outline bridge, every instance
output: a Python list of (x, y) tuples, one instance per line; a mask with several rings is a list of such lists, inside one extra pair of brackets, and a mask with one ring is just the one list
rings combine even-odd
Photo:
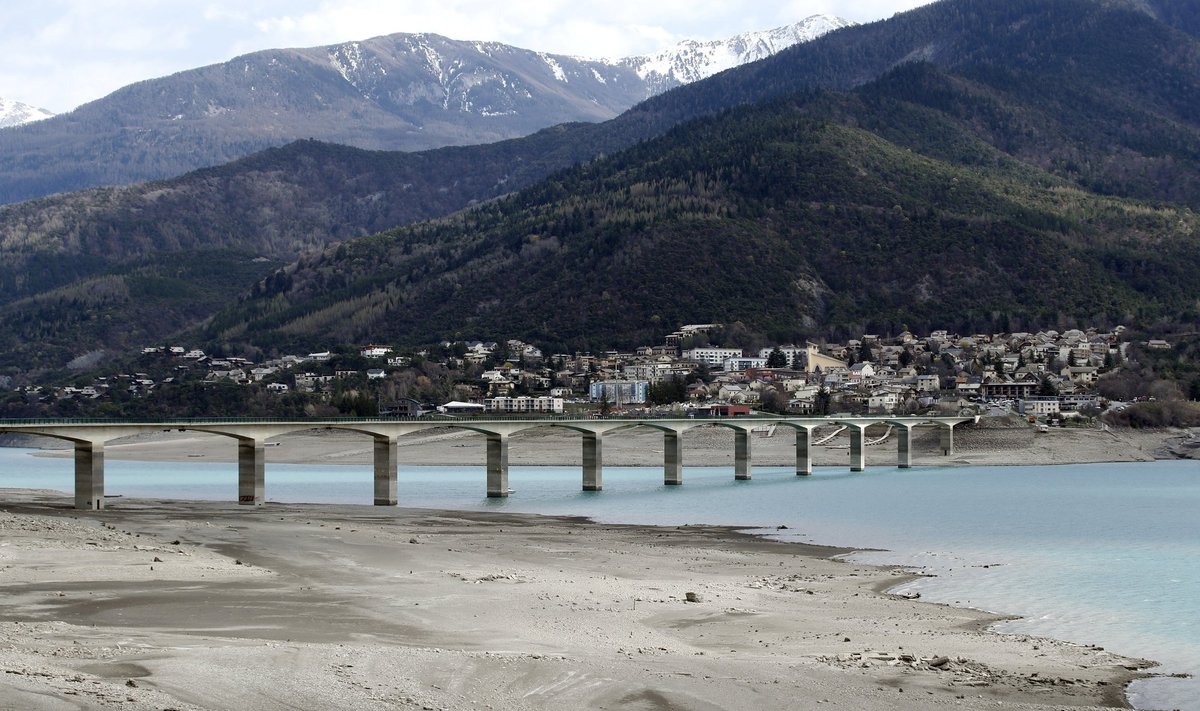
[(897, 467), (912, 467), (912, 438), (915, 427), (938, 427), (943, 456), (952, 454), (954, 427), (977, 417), (753, 417), (739, 418), (682, 418), (664, 417), (599, 419), (564, 417), (510, 418), (461, 417), (383, 418), (345, 418), (284, 421), (252, 418), (166, 420), (153, 422), (105, 420), (0, 420), (0, 432), (45, 436), (68, 441), (74, 444), (74, 496), (77, 509), (102, 509), (104, 497), (104, 444), (129, 436), (156, 432), (185, 431), (220, 435), (236, 440), (238, 451), (238, 502), (247, 505), (262, 505), (265, 492), (265, 444), (267, 439), (294, 432), (318, 429), (355, 432), (373, 438), (374, 505), (397, 506), (398, 437), (436, 428), (459, 428), (486, 436), (487, 497), (508, 497), (508, 448), (511, 435), (536, 428), (553, 427), (579, 432), (582, 440), (582, 486), (584, 491), (602, 490), (604, 437), (639, 427), (661, 431), (664, 439), (664, 484), (683, 484), (683, 433), (699, 426), (719, 426), (734, 430), (735, 479), (751, 479), (751, 430), (766, 424), (795, 430), (796, 474), (801, 477), (812, 474), (812, 436), (817, 427), (834, 426), (850, 431), (850, 471), (865, 471), (865, 431), (874, 424), (891, 425), (897, 440)]

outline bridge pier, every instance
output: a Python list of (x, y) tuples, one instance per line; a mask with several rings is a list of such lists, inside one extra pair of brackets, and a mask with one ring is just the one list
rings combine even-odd
[(587, 491), (601, 491), (603, 487), (602, 475), (602, 437), (599, 433), (585, 432), (582, 438), (582, 459), (583, 475), (582, 490)]
[(749, 430), (737, 429), (734, 430), (735, 438), (735, 480), (751, 480), (751, 440)]
[(492, 498), (503, 498), (509, 496), (508, 447), (508, 434), (487, 434), (487, 497)]
[(853, 472), (860, 472), (864, 471), (866, 467), (865, 460), (865, 435), (866, 425), (848, 424), (850, 432), (850, 470)]
[(98, 510), (103, 508), (104, 498), (104, 442), (78, 441), (74, 443), (75, 509)]
[(374, 435), (373, 440), (374, 472), (374, 506), (394, 506), (398, 504), (397, 489), (398, 447), (397, 436)]
[(954, 429), (953, 425), (942, 425), (940, 436), (940, 446), (944, 456), (951, 456), (954, 452)]
[(238, 438), (238, 480), (239, 492), (238, 503), (242, 505), (260, 506), (264, 503), (265, 483), (265, 461), (264, 438)]
[(811, 450), (811, 440), (812, 430), (807, 427), (797, 427), (795, 432), (796, 472), (797, 476), (807, 476), (812, 474), (813, 470), (813, 464)]
[(677, 432), (664, 432), (664, 485), (683, 485), (683, 458), (682, 435)]
[(894, 426), (897, 437), (897, 467), (903, 469), (912, 467), (912, 435), (913, 425), (908, 425), (899, 424)]

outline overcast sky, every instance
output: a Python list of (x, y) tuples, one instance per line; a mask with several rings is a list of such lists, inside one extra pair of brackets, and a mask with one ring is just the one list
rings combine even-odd
[(228, 60), (261, 49), (326, 45), (398, 32), (432, 32), (463, 40), (494, 40), (526, 48), (587, 57), (622, 57), (650, 52), (684, 39), (717, 39), (746, 31), (778, 27), (822, 12), (865, 23), (926, 4), (929, 0), (558, 0), (36, 0), (5, 1), (0, 12), (0, 38), (6, 58), (0, 67), (0, 96), (62, 113), (136, 81)]

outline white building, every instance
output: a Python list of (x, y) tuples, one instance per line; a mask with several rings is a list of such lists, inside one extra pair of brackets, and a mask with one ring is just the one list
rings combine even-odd
[(658, 383), (667, 378), (672, 372), (673, 365), (669, 362), (650, 361), (625, 365), (622, 370), (623, 375), (630, 380), (644, 380), (650, 383)]
[(1058, 414), (1061, 410), (1059, 397), (1055, 396), (1033, 396), (1019, 401), (1018, 406), (1018, 411), (1024, 415), (1031, 415), (1039, 417), (1054, 414)]
[(740, 358), (743, 353), (742, 348), (731, 348), (702, 347), (690, 349), (684, 352), (683, 357), (687, 359), (704, 363), (712, 367), (717, 367), (722, 365), (725, 360), (732, 358)]
[(725, 371), (734, 371), (752, 369), (759, 369), (767, 367), (767, 358), (736, 357), (727, 359), (723, 362), (722, 366)]
[(935, 393), (942, 389), (942, 378), (932, 375), (917, 375), (917, 389), (924, 393)]
[(872, 393), (868, 399), (868, 408), (870, 413), (893, 413), (901, 401), (898, 393), (884, 390)]
[(848, 368), (848, 373), (847, 382), (853, 385), (861, 384), (875, 375), (875, 369), (870, 362), (860, 362)]
[(563, 398), (548, 397), (544, 396), (538, 397), (520, 396), (518, 397), (498, 397), (485, 399), (484, 406), (486, 412), (500, 414), (530, 413), (545, 414), (562, 414), (564, 410), (564, 402)]
[(441, 413), (453, 415), (470, 415), (483, 414), (485, 407), (483, 404), (457, 401), (452, 401), (440, 406), (436, 409)]
[[(797, 356), (806, 356), (807, 352), (807, 348), (790, 344), (783, 346), (778, 346), (778, 349), (786, 356), (788, 367), (797, 361)], [(775, 347), (764, 348), (759, 351), (759, 357), (764, 359), (768, 358)]]
[(252, 379), (256, 382), (263, 380), (265, 378), (275, 374), (278, 370), (273, 367), (257, 367), (250, 370)]

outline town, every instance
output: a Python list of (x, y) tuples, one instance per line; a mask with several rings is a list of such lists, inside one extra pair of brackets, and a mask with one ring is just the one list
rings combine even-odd
[(9, 415), (28, 416), (48, 411), (58, 416), (99, 413), (139, 413), (138, 402), (156, 399), (173, 388), (242, 390), (257, 395), (260, 413), (272, 413), (272, 399), (290, 404), (280, 410), (292, 415), (412, 417), (439, 413), (455, 415), (656, 414), (730, 416), (769, 413), (819, 416), (833, 414), (1018, 414), (1050, 426), (1071, 419), (1091, 420), (1110, 407), (1120, 410), (1127, 401), (1186, 395), (1176, 383), (1156, 383), (1159, 392), (1133, 387), (1118, 377), (1134, 346), (1139, 353), (1170, 351), (1173, 345), (1165, 340), (1128, 341), (1125, 328), (959, 335), (940, 330), (922, 336), (905, 331), (890, 337), (866, 334), (842, 343), (775, 344), (749, 349), (729, 340), (738, 330), (714, 323), (684, 325), (658, 343), (626, 352), (548, 354), (521, 340), (443, 342), (436, 347), (409, 352), (378, 344), (270, 358), (209, 354), (180, 346), (147, 346), (141, 351), (136, 372), (110, 375), (56, 388), (28, 384), (15, 389), (6, 404)]

